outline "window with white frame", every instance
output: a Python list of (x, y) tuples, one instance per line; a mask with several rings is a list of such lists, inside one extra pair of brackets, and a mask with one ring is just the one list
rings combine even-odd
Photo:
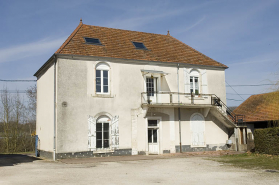
[(110, 134), (109, 127), (109, 118), (105, 117), (102, 117), (98, 119), (96, 125), (96, 148), (99, 149), (109, 148), (109, 143), (110, 145), (109, 138), (110, 140), (109, 132)]
[(193, 94), (198, 95), (200, 93), (199, 86), (199, 72), (195, 70), (192, 70), (190, 74), (190, 93)]
[(154, 78), (153, 76), (151, 77), (146, 77), (146, 91), (149, 97), (150, 96), (154, 96), (154, 92), (155, 94), (157, 90), (157, 78)]
[(109, 66), (103, 63), (97, 65), (96, 70), (96, 93), (103, 94), (109, 94), (109, 73), (110, 69)]

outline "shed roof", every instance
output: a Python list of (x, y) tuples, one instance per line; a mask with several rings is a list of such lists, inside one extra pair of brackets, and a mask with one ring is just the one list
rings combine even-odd
[(245, 121), (247, 122), (268, 121), (275, 120), (279, 120), (279, 91), (276, 91), (276, 92), (254, 95), (251, 96), (238, 107), (234, 110), (234, 113), (239, 114), (245, 115)]

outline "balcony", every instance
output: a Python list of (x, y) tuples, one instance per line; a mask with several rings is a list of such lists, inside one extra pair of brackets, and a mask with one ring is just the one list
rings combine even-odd
[(232, 112), (221, 99), (214, 94), (202, 94), (196, 95), (188, 93), (168, 92), (142, 92), (141, 95), (141, 105), (147, 107), (169, 107), (192, 108), (212, 108), (213, 113), (215, 112), (219, 112), (219, 114), (230, 121), (231, 123), (239, 125), (239, 123), (244, 121), (244, 116), (242, 115), (237, 115)]
[(205, 94), (193, 95), (189, 93), (166, 92), (144, 92), (142, 93), (141, 94), (141, 104), (144, 106), (150, 106), (154, 107), (161, 106), (169, 106), (186, 107), (184, 106), (191, 107), (205, 107), (205, 106), (209, 107), (213, 106), (216, 102), (218, 98), (214, 95), (210, 94)]

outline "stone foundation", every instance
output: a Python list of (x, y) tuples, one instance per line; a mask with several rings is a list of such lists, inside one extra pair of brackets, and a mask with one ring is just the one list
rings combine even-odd
[[(216, 143), (216, 145), (212, 144), (213, 145), (206, 145), (206, 147), (191, 147), (191, 145), (182, 145), (182, 152), (195, 152), (210, 151), (227, 150), (229, 150), (228, 146), (225, 144), (221, 144), (217, 145)], [(180, 146), (178, 145), (175, 146), (176, 152), (177, 153), (181, 152), (180, 151)]]
[[(56, 153), (56, 159), (76, 158), (81, 158), (98, 157), (102, 157), (117, 156), (121, 156), (132, 155), (132, 149), (117, 149), (119, 150), (114, 150), (114, 152), (103, 152), (89, 151), (79, 152), (61, 153)], [(40, 150), (40, 157), (42, 157), (48, 159), (53, 159), (53, 152), (44, 151)]]

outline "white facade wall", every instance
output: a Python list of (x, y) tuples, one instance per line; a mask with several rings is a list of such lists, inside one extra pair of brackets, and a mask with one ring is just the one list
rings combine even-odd
[(37, 116), (36, 127), (36, 133), (39, 137), (39, 139), (38, 148), (41, 150), (53, 152), (53, 146), (54, 140), (53, 142), (54, 134), (54, 65), (52, 65), (47, 71), (38, 78), (37, 83), (37, 111), (36, 118)]
[[(109, 95), (97, 95), (95, 92), (95, 71), (96, 65), (101, 61), (93, 61), (62, 59), (58, 58), (57, 63), (57, 147), (57, 153), (88, 151), (88, 116), (97, 117), (103, 114), (111, 118), (114, 116), (119, 116), (119, 149), (128, 149), (133, 148), (133, 152), (148, 151), (147, 132), (147, 119), (143, 116), (160, 118), (159, 133), (160, 146), (159, 153), (163, 153), (164, 150), (170, 150), (170, 152), (175, 152), (175, 146), (179, 144), (179, 132), (177, 112), (177, 108), (152, 108), (147, 111), (141, 108), (141, 92), (145, 92), (145, 86), (144, 77), (141, 70), (151, 70), (162, 71), (169, 74), (163, 77), (159, 77), (159, 91), (164, 91), (177, 92), (177, 67), (148, 65), (143, 65), (133, 61), (129, 64), (115, 62), (103, 61), (110, 66), (110, 91)], [(47, 145), (41, 149), (48, 151), (52, 149), (53, 137), (53, 83), (53, 70), (51, 67), (38, 81), (38, 117), (37, 133), (43, 142), (40, 144)], [(228, 138), (228, 132), (217, 119), (209, 113), (205, 118), (206, 144), (216, 144), (225, 143)], [(225, 88), (225, 76), (224, 69), (207, 69), (208, 90), (208, 94), (215, 94), (220, 97), (225, 102), (226, 95)], [(202, 113), (203, 109), (182, 109), (182, 115), (181, 127), (182, 131), (182, 145), (191, 145), (190, 121), (190, 116), (196, 112)], [(179, 69), (179, 84), (181, 93), (185, 93), (183, 68)], [(50, 108), (41, 115), (40, 111), (45, 110), (46, 106)], [(38, 130), (41, 126), (45, 129), (42, 131)], [(41, 98), (47, 96), (47, 99)]]

